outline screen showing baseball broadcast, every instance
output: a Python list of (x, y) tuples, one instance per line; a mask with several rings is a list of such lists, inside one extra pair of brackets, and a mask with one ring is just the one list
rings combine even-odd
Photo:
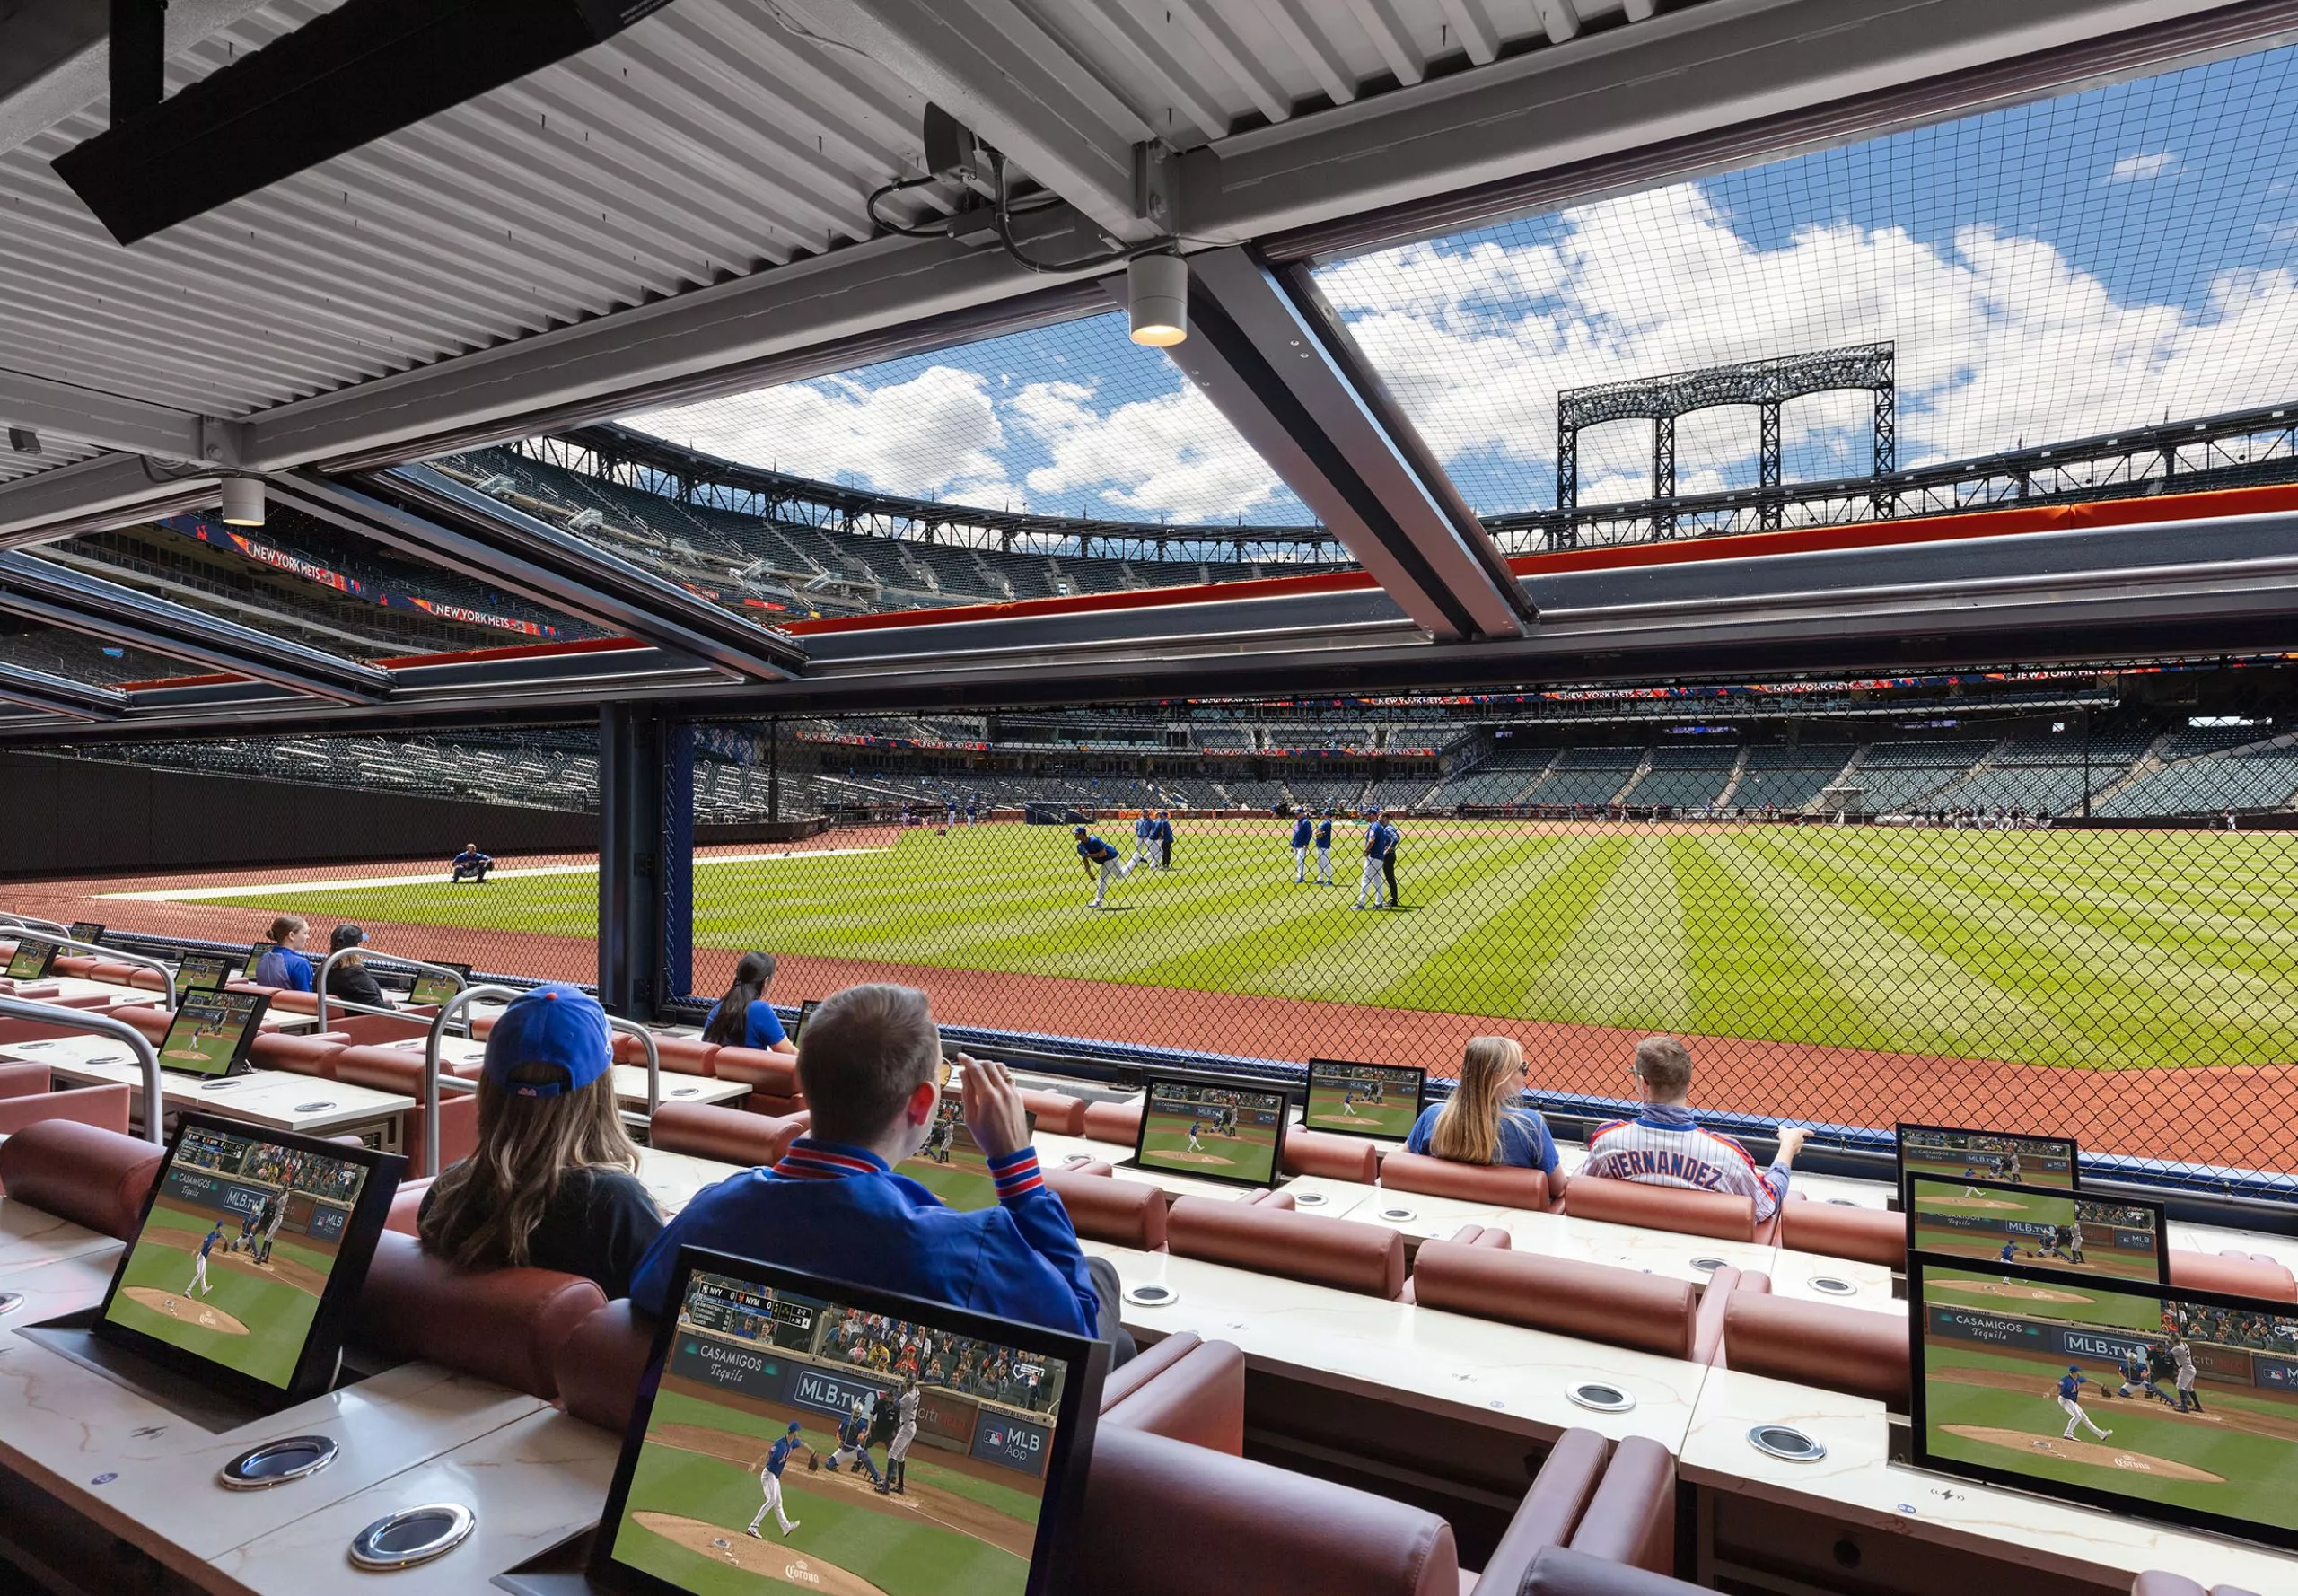
[[(443, 967), (441, 971), (421, 970), (417, 972), (413, 980), (408, 1002), (414, 1006), (434, 1006), (445, 1004), (469, 981), (470, 967), (458, 964)], [(452, 969), (452, 975), (443, 972)]]
[(1966, 1179), (2074, 1189), (2079, 1185), (2076, 1144), (2073, 1139), (2004, 1134), (1987, 1130), (1901, 1124), (1896, 1128), (1899, 1178), (1914, 1173), (1942, 1174)]
[(22, 981), (38, 980), (45, 977), (58, 951), (56, 943), (20, 934), (4, 973), (7, 978)]
[(2162, 1207), (2142, 1202), (2092, 1200), (2069, 1192), (1943, 1176), (1916, 1174), (1907, 1177), (1903, 1195), (1911, 1250), (2026, 1266), (2076, 1275), (2100, 1275), (2154, 1284), (2167, 1284), (2168, 1256)]
[(1076, 1497), (1103, 1371), (1099, 1344), (895, 1296), (881, 1296), (764, 1266), (689, 1251), (676, 1318), (658, 1331), (651, 1404), (644, 1392), (623, 1451), (591, 1569), (592, 1583), (621, 1590), (746, 1596), (766, 1584), (892, 1596), (1017, 1596), (1060, 1589), (1053, 1565)]
[(1909, 1259), (1909, 1311), (1916, 1374), (1913, 1422), (1917, 1463), (2099, 1506), (2298, 1547), (2298, 1306), (2099, 1278), (2078, 1281), (2022, 1266), (1994, 1265), (1978, 1270), (1916, 1254)]
[(100, 944), (105, 929), (103, 924), (90, 922), (75, 922), (68, 926), (66, 934), (69, 940), (93, 945)]
[(1276, 1180), (1287, 1118), (1287, 1098), (1282, 1092), (1200, 1082), (1152, 1079), (1148, 1082), (1134, 1162), (1135, 1166), (1253, 1187), (1268, 1187)]
[[(332, 1289), (355, 1296), (401, 1162), (398, 1157), (301, 1137), (286, 1137), (201, 1116), (186, 1116), (146, 1207), (141, 1227), (113, 1280), (100, 1321), (273, 1389), (289, 1390), (304, 1366), (323, 1303)], [(380, 1204), (361, 1205), (381, 1171)], [(346, 1256), (355, 1266), (349, 1279), (335, 1280)], [(324, 1348), (330, 1373), (335, 1348)]]
[(277, 944), (267, 940), (259, 940), (250, 944), (246, 954), (240, 972), (241, 978), (250, 979), (254, 978), (258, 965), (265, 953)]
[(215, 990), (186, 991), (159, 1048), (159, 1060), (164, 1069), (208, 1077), (222, 1077), (240, 1071), (268, 1002), (268, 995)]
[(232, 960), (224, 955), (189, 953), (181, 958), (175, 973), (176, 995), (180, 1003), (187, 993), (197, 990), (220, 990), (225, 986), (231, 975)]
[(1312, 1058), (1309, 1062), (1309, 1088), (1302, 1124), (1305, 1128), (1397, 1142), (1405, 1142), (1419, 1112), (1426, 1072), (1419, 1068)]
[[(919, 1182), (952, 1208), (970, 1211), (996, 1206), (996, 1182), (983, 1153), (964, 1121), (960, 1098), (952, 1092), (943, 1097), (933, 1128), (919, 1153), (897, 1166), (898, 1172)], [(1037, 1116), (1024, 1114), (1033, 1136)]]

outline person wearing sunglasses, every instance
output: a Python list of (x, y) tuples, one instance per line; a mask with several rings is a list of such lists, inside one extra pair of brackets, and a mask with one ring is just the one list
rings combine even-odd
[(1522, 1047), (1512, 1039), (1487, 1035), (1472, 1039), (1466, 1046), (1458, 1084), (1447, 1101), (1422, 1110), (1408, 1136), (1407, 1151), (1466, 1163), (1541, 1169), (1552, 1181), (1561, 1179), (1559, 1155), (1544, 1117), (1519, 1101), (1529, 1074)]
[(973, 1213), (955, 1210), (893, 1168), (917, 1154), (933, 1133), (951, 1071), (925, 994), (910, 987), (874, 983), (846, 988), (820, 1003), (800, 1034), (796, 1068), (811, 1123), (777, 1164), (737, 1174), (698, 1194), (666, 1228), (635, 1271), (629, 1296), (639, 1311), (662, 1315), (681, 1246), (707, 1248), (1114, 1343), (1118, 1364), (1131, 1355), (1132, 1344), (1118, 1320), (1118, 1281), (1108, 1260), (1085, 1258), (1066, 1209), (1043, 1181), (1019, 1091), (1003, 1065), (960, 1057), (963, 1118), (996, 1181), (997, 1206)]

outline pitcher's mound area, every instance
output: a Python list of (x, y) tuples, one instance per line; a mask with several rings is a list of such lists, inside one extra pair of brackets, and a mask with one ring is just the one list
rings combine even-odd
[(2010, 1201), (1981, 1197), (1926, 1195), (1921, 1199), (1922, 1206), (1961, 1209), (2023, 1211), (2028, 1205)]
[(1934, 1290), (2027, 1301), (2087, 1303), (2096, 1300), (2086, 1295), (2021, 1282), (2004, 1281), (1986, 1282), (1952, 1282), (1926, 1280), (1927, 1287)]
[(881, 1588), (820, 1558), (801, 1555), (781, 1541), (779, 1530), (762, 1530), (765, 1539), (753, 1539), (740, 1530), (663, 1513), (642, 1511), (631, 1514), (632, 1521), (648, 1530), (712, 1560), (765, 1579), (832, 1596), (886, 1596)]
[(172, 1295), (160, 1289), (145, 1286), (125, 1286), (124, 1294), (145, 1308), (183, 1323), (221, 1334), (244, 1336), (250, 1334), (249, 1327), (230, 1314), (191, 1299)]
[(1377, 1127), (1384, 1125), (1385, 1121), (1378, 1118), (1344, 1113), (1327, 1112), (1316, 1116), (1315, 1123), (1320, 1125), (1346, 1126)]
[(2224, 1483), (2224, 1478), (2180, 1462), (2118, 1449), (2110, 1443), (2092, 1441), (2068, 1441), (2057, 1437), (2040, 1437), (2021, 1431), (1980, 1426), (1946, 1425), (1942, 1428), (1949, 1434), (1984, 1443), (2029, 1452), (2038, 1452), (2071, 1461), (2146, 1475), (2153, 1478), (2191, 1482)]
[(1234, 1161), (1211, 1153), (1179, 1151), (1156, 1155), (1162, 1159), (1176, 1162), (1209, 1165), (1232, 1166)]

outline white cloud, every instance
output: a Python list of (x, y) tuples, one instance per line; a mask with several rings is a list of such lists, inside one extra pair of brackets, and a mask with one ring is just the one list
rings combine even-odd
[[(1938, 246), (1898, 229), (1840, 223), (1806, 227), (1773, 249), (1749, 242), (1698, 187), (1687, 185), (1572, 209), (1546, 240), (1462, 251), (1421, 243), (1326, 270), (1319, 280), (1441, 457), (1485, 476), (1467, 488), (1472, 501), (1504, 496), (1517, 509), (1532, 495), (1526, 470), (1553, 465), (1557, 390), (1788, 353), (1891, 338), (1897, 349), (1901, 465), (2102, 432), (2137, 421), (2200, 414), (2288, 397), (2287, 347), (2298, 327), (2298, 279), (2286, 270), (2223, 273), (2198, 314), (2168, 305), (2125, 304), (2048, 243), (1971, 225)], [(1828, 472), (1866, 469), (1869, 408), (1864, 395), (1799, 400), (1784, 416), (1790, 458)], [(1757, 434), (1753, 412), (1731, 410), (1679, 424), (1679, 491), (1705, 480), (1751, 480)], [(1639, 496), (1649, 490), (1650, 424), (1624, 422), (1582, 434), (1583, 503)]]
[(2168, 151), (2134, 153), (2119, 159), (2108, 174), (2109, 182), (2145, 181), (2176, 176), (2183, 168), (2175, 153)]
[(1013, 402), (1014, 420), (1045, 444), (1052, 459), (1026, 476), (1031, 493), (1057, 511), (1067, 495), (1101, 493), (1110, 504), (1146, 518), (1163, 513), (1178, 522), (1215, 522), (1252, 513), (1274, 503), (1285, 489), (1274, 472), (1192, 384), (1148, 400), (1126, 403), (1104, 414), (1092, 407), (1093, 390), (1077, 383), (1039, 383), (1024, 388)]

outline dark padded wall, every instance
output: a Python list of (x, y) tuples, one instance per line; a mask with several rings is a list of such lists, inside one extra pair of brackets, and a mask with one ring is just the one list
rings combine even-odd
[(599, 825), (593, 815), (401, 794), (359, 791), (27, 754), (0, 752), (0, 877), (342, 861), (373, 857), (446, 858), (476, 836), (493, 851), (593, 851)]

